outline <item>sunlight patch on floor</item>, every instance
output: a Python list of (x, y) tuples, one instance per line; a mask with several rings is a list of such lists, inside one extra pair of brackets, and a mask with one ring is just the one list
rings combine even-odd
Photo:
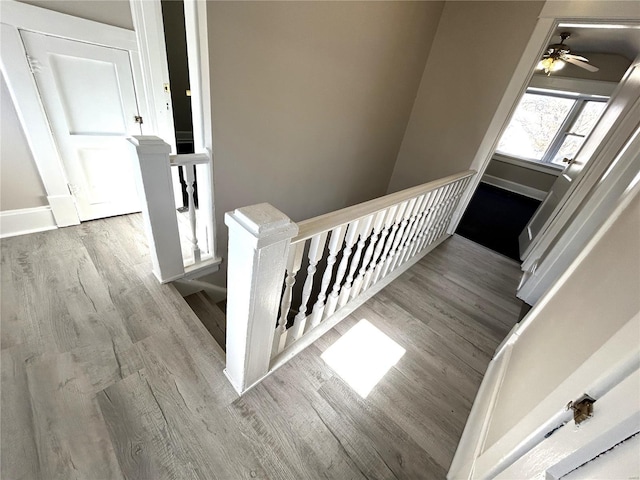
[(323, 353), (321, 357), (327, 364), (334, 371), (355, 391), (364, 399), (384, 376), (400, 359), (407, 351), (365, 319), (362, 319)]

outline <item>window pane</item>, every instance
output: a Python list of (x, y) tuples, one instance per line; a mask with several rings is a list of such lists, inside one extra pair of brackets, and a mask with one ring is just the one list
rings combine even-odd
[(565, 139), (557, 153), (552, 161), (552, 163), (559, 165), (565, 166), (568, 164), (562, 161), (564, 158), (573, 159), (584, 142), (585, 138), (581, 136), (576, 136), (571, 134), (567, 134)]
[(579, 150), (600, 117), (606, 106), (606, 102), (587, 101), (583, 109), (571, 128), (570, 128), (562, 145), (552, 161), (552, 163), (560, 165), (566, 165), (566, 163), (561, 161), (565, 158), (574, 159)]
[(575, 101), (572, 99), (525, 93), (499, 143), (497, 150), (502, 153), (515, 156), (540, 160), (549, 146)]
[(570, 130), (570, 132), (581, 135), (587, 136), (595, 125), (606, 106), (605, 102), (588, 101), (574, 124)]

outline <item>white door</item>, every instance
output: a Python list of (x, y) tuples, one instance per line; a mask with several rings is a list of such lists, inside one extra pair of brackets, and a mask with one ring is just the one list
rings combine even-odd
[[(612, 97), (597, 124), (575, 156), (554, 183), (547, 195), (519, 236), (520, 257), (524, 260), (529, 253), (537, 236), (543, 232), (549, 223), (558, 212), (579, 181), (582, 174), (589, 162), (597, 153), (607, 137), (614, 131), (621, 118), (626, 106), (638, 99), (637, 81), (632, 78), (640, 76), (638, 69), (632, 66), (629, 71), (626, 79)], [(574, 124), (576, 125), (577, 133), (585, 133), (580, 131), (580, 115)], [(575, 141), (573, 138), (567, 137), (564, 142), (569, 143)], [(560, 148), (561, 153), (564, 146)]]
[(20, 31), (30, 61), (40, 96), (58, 148), (79, 216), (82, 221), (140, 211), (140, 204), (134, 180), (133, 159), (127, 147), (127, 136), (141, 135), (137, 104), (129, 53), (124, 50), (64, 39), (26, 31)]

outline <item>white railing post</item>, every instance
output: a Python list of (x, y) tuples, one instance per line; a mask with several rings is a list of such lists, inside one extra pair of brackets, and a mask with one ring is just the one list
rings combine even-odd
[(172, 180), (169, 157), (171, 147), (157, 136), (135, 136), (128, 139), (136, 151), (138, 161), (136, 171), (138, 192), (141, 197), (142, 209), (144, 224), (150, 248), (153, 272), (160, 282), (165, 283), (175, 280), (184, 276), (184, 269), (174, 201)]
[(273, 206), (264, 203), (235, 210), (225, 215), (225, 222), (229, 229), (227, 299), (226, 375), (238, 393), (244, 392), (268, 373), (283, 285), (291, 239), (298, 233), (298, 226)]

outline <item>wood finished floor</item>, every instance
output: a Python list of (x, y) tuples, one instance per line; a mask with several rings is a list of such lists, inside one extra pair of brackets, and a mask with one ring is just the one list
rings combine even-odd
[[(129, 215), (2, 241), (1, 380), (1, 479), (259, 479), (439, 479), (445, 476), (474, 397), (493, 351), (518, 318), (519, 304), (513, 296), (519, 273), (516, 263), (457, 236), (450, 239), (317, 342), (242, 398), (238, 398), (223, 375), (224, 354), (173, 287), (159, 285), (150, 273), (150, 263), (139, 215)], [(365, 318), (406, 349), (406, 353), (364, 400), (325, 365), (319, 355), (361, 318)]]

